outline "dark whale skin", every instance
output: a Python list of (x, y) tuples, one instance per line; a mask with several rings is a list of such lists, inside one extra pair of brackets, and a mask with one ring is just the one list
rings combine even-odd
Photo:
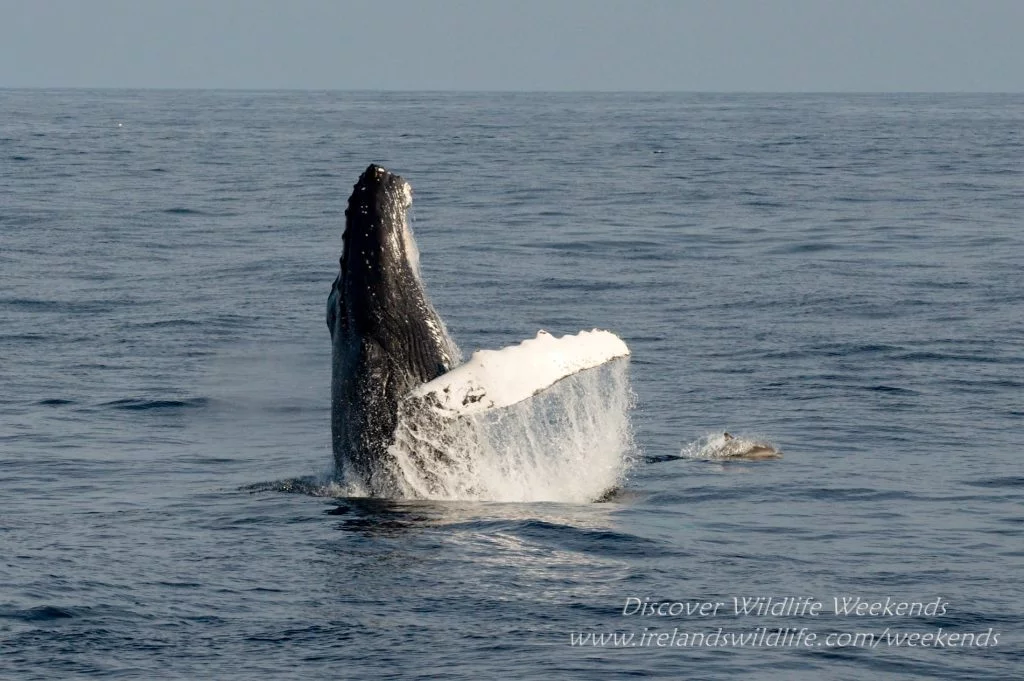
[(426, 294), (418, 269), (418, 252), (406, 219), (412, 198), (411, 186), (402, 178), (377, 165), (370, 165), (355, 185), (347, 206), (340, 270), (327, 301), (327, 323), (332, 337), (332, 443), (337, 475), (344, 480), (355, 478), (372, 494), (387, 494), (391, 475), (384, 461), (395, 431), (399, 399), (415, 386), (433, 379), (457, 365), (461, 356)]

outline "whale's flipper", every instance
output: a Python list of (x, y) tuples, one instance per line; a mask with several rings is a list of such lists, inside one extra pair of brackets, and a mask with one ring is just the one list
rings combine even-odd
[(625, 343), (613, 333), (597, 329), (557, 338), (542, 330), (536, 337), (499, 350), (483, 350), (475, 352), (469, 361), (436, 378), (413, 389), (403, 399), (407, 401), (422, 401), (431, 405), (438, 414), (451, 418), (475, 414), (516, 404), (550, 387), (559, 381), (578, 372), (597, 367), (614, 359), (628, 356), (630, 352)]

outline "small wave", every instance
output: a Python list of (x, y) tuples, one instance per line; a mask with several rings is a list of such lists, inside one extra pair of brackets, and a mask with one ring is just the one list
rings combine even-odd
[(172, 207), (162, 211), (163, 213), (175, 215), (208, 215), (205, 212), (195, 209), (184, 207)]
[(975, 487), (988, 488), (1024, 488), (1024, 476), (1007, 476), (1003, 477), (996, 477), (964, 482), (964, 484)]
[(945, 352), (916, 351), (894, 356), (897, 361), (916, 362), (940, 362), (959, 361), (992, 364), (1009, 363), (1014, 360), (1009, 360), (997, 357), (978, 354), (957, 353)]
[(47, 399), (39, 400), (36, 404), (40, 406), (63, 406), (75, 404), (74, 400), (65, 399), (61, 398), (49, 398)]
[(854, 502), (901, 500), (908, 501), (921, 499), (917, 496), (904, 490), (892, 490), (868, 488), (812, 487), (801, 487), (789, 492), (790, 496), (817, 500), (826, 499), (831, 503), (848, 501)]
[(892, 386), (880, 385), (868, 386), (866, 389), (870, 391), (883, 393), (907, 395), (909, 396), (920, 395), (919, 392), (911, 389)]
[(56, 312), (70, 314), (97, 313), (105, 313), (116, 307), (134, 305), (133, 301), (124, 299), (114, 300), (70, 301), (23, 298), (15, 298), (11, 299), (0, 300), (0, 304), (18, 310), (36, 312)]
[(166, 319), (156, 321), (133, 324), (134, 328), (153, 328), (176, 327), (188, 327), (201, 326), (202, 322), (192, 319)]
[(820, 242), (818, 243), (806, 243), (780, 247), (771, 250), (770, 253), (783, 255), (794, 254), (810, 254), (824, 252), (832, 250), (840, 250), (842, 246), (826, 242)]
[(0, 618), (30, 622), (43, 622), (71, 618), (75, 616), (73, 610), (50, 605), (47, 605), (24, 609), (6, 608), (0, 609)]
[(209, 403), (208, 398), (196, 398), (180, 400), (169, 400), (134, 398), (125, 398), (104, 403), (102, 406), (114, 409), (132, 411), (164, 410), (194, 408), (204, 407)]
[(516, 536), (538, 542), (552, 541), (561, 549), (623, 558), (630, 557), (640, 557), (671, 556), (683, 554), (684, 551), (673, 546), (668, 542), (644, 537), (631, 533), (604, 528), (592, 528), (580, 527), (538, 519), (529, 519), (518, 522), (514, 529)]

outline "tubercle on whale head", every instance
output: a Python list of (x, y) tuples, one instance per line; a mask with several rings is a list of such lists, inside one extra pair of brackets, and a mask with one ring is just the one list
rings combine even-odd
[(382, 325), (394, 327), (425, 299), (419, 268), (419, 253), (407, 219), (407, 212), (412, 202), (412, 188), (404, 178), (372, 163), (362, 174), (355, 185), (348, 201), (338, 284), (340, 300), (344, 301), (344, 315), (355, 327), (372, 334)]
[(418, 272), (418, 253), (408, 225), (406, 214), (412, 203), (412, 190), (410, 184), (401, 177), (376, 164), (371, 164), (362, 174), (354, 187), (345, 212), (346, 222), (343, 238), (342, 270), (349, 276), (359, 279), (376, 280), (407, 264), (414, 272)]
[(359, 218), (370, 212), (389, 212), (395, 210), (407, 210), (412, 204), (412, 190), (410, 184), (403, 178), (376, 164), (370, 164), (361, 175), (353, 188), (346, 214), (347, 219)]

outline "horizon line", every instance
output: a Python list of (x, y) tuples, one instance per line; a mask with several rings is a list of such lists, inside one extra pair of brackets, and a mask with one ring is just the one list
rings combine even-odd
[(353, 88), (257, 87), (160, 86), (49, 86), (45, 85), (17, 86), (0, 85), (0, 91), (160, 91), (175, 92), (281, 92), (407, 94), (625, 94), (662, 94), (767, 95), (905, 95), (909, 94), (930, 95), (1023, 95), (1024, 90), (896, 90), (892, 89), (872, 90), (721, 90), (620, 89), (472, 89), (450, 88)]

